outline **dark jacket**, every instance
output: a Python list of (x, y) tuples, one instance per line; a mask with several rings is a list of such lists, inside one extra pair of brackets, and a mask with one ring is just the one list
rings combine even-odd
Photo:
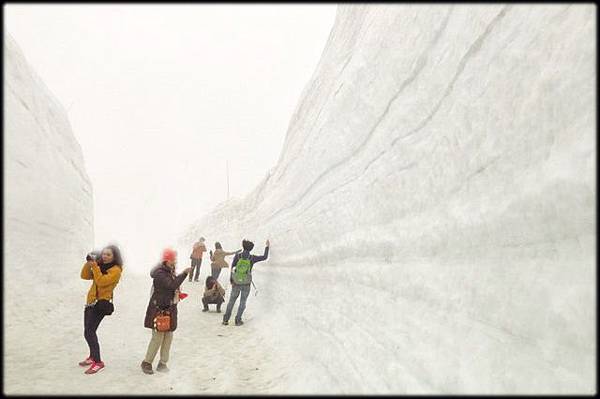
[(233, 281), (232, 274), (235, 270), (235, 268), (240, 257), (247, 259), (249, 257), (251, 265), (249, 273), (249, 281), (246, 285), (251, 284), (252, 280), (252, 270), (255, 263), (266, 260), (268, 258), (269, 248), (267, 245), (262, 256), (249, 254), (249, 251), (244, 250), (244, 251), (235, 255), (232, 262), (232, 266), (230, 276), (230, 283), (236, 285)]
[(174, 300), (175, 294), (179, 287), (187, 276), (187, 273), (182, 273), (176, 276), (174, 271), (162, 262), (151, 270), (150, 275), (153, 279), (153, 286), (152, 293), (147, 308), (144, 323), (145, 328), (154, 328), (153, 324), (154, 318), (159, 310), (169, 310), (171, 318), (171, 327), (170, 331), (175, 331), (177, 324), (177, 304)]

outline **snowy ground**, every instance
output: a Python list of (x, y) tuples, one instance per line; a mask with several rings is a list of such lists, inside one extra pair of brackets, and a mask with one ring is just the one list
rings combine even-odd
[[(544, 360), (537, 353), (542, 345), (537, 338), (496, 322), (501, 312), (490, 305), (488, 316), (469, 311), (469, 307), (456, 301), (460, 296), (445, 298), (431, 292), (431, 282), (419, 281), (418, 274), (398, 273), (400, 265), (405, 270), (472, 267), (472, 265), (448, 262), (437, 265), (415, 262), (411, 264), (355, 262), (297, 268), (283, 267), (268, 261), (257, 265), (254, 274), (258, 292), (252, 289), (244, 317), (246, 324), (240, 327), (220, 325), (222, 314), (200, 312), (201, 283), (184, 282), (183, 291), (191, 295), (179, 304), (179, 325), (174, 337), (168, 374), (144, 375), (139, 366), (152, 333), (142, 325), (151, 282), (149, 277), (125, 274), (115, 293), (117, 312), (103, 321), (99, 330), (102, 356), (108, 367), (98, 375), (86, 376), (76, 363), (88, 354), (83, 336), (82, 303), (89, 283), (81, 280), (76, 293), (59, 305), (69, 311), (49, 313), (50, 304), (38, 315), (10, 315), (6, 332), (5, 394), (253, 394), (484, 393), (512, 392), (527, 393), (569, 393), (564, 387), (578, 387), (577, 392), (585, 392), (594, 376), (585, 373), (594, 369), (593, 347), (583, 363), (578, 356), (568, 356), (570, 342), (548, 353)], [(506, 381), (529, 381), (518, 389)], [(205, 279), (208, 269), (205, 264), (201, 271), (201, 280)], [(219, 279), (227, 282), (227, 271)], [(568, 371), (580, 368), (580, 374)], [(521, 376), (511, 376), (517, 369)], [(481, 265), (489, 266), (483, 258)], [(229, 296), (229, 284), (225, 284)]]
[[(221, 325), (222, 314), (217, 314), (212, 305), (209, 313), (201, 313), (201, 283), (183, 283), (183, 291), (191, 295), (179, 304), (179, 325), (174, 337), (169, 365), (171, 371), (167, 374), (156, 373), (150, 376), (143, 374), (140, 368), (151, 334), (150, 330), (142, 327), (151, 281), (150, 277), (125, 274), (115, 293), (116, 312), (103, 321), (98, 331), (102, 356), (107, 368), (97, 375), (85, 375), (77, 362), (87, 357), (87, 346), (83, 337), (83, 302), (90, 282), (82, 280), (76, 288), (80, 292), (65, 299), (56, 313), (45, 312), (40, 319), (30, 313), (20, 318), (15, 314), (7, 319), (5, 365), (5, 394), (122, 394), (261, 393), (275, 391), (282, 371), (275, 368), (271, 357), (277, 351), (269, 350), (272, 343), (261, 328), (261, 317), (257, 317), (259, 305), (254, 297), (250, 298), (246, 316), (247, 324), (241, 327)], [(207, 269), (203, 269), (201, 278), (205, 278)]]

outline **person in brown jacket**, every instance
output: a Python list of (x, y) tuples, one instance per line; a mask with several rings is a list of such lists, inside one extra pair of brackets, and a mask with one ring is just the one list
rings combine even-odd
[(88, 292), (84, 313), (84, 336), (89, 348), (89, 356), (78, 364), (83, 367), (89, 367), (84, 374), (93, 374), (105, 368), (100, 356), (100, 349), (98, 339), (96, 332), (103, 318), (110, 313), (106, 313), (101, 306), (109, 303), (105, 301), (111, 301), (113, 296), (113, 292), (119, 281), (122, 273), (123, 262), (119, 248), (114, 245), (109, 245), (100, 252), (95, 252), (89, 253), (86, 257), (86, 261), (81, 270), (80, 277), (85, 280), (93, 280)]
[[(188, 268), (178, 275), (175, 274), (175, 269), (177, 253), (172, 249), (168, 248), (163, 251), (162, 258), (162, 262), (157, 265), (151, 270), (150, 275), (153, 279), (152, 293), (148, 304), (144, 321), (144, 327), (152, 329), (152, 337), (147, 350), (145, 358), (141, 364), (142, 371), (147, 374), (153, 374), (152, 363), (159, 349), (160, 349), (160, 359), (157, 367), (157, 371), (165, 372), (169, 370), (166, 364), (169, 359), (169, 354), (173, 336), (173, 332), (177, 327), (177, 304), (179, 300), (179, 288), (192, 268)], [(170, 318), (170, 326), (169, 331), (157, 331), (154, 324), (154, 320), (160, 311), (165, 311), (169, 312)]]
[(206, 280), (204, 293), (202, 298), (203, 306), (203, 312), (209, 311), (208, 304), (217, 304), (217, 313), (220, 313), (221, 304), (224, 302), (225, 290), (218, 282), (214, 277), (208, 276)]
[(237, 251), (229, 252), (223, 250), (221, 245), (219, 242), (215, 242), (215, 251), (210, 250), (211, 270), (211, 275), (213, 278), (218, 280), (218, 278), (221, 272), (222, 268), (227, 268), (230, 266), (225, 259), (226, 256), (234, 255), (241, 252), (241, 249)]
[(194, 268), (195, 270), (194, 282), (199, 282), (199, 273), (202, 260), (203, 253), (206, 252), (205, 239), (201, 236), (198, 242), (194, 243), (192, 252), (190, 256), (191, 262), (191, 272), (189, 275), (189, 281), (192, 281), (192, 277), (194, 274)]

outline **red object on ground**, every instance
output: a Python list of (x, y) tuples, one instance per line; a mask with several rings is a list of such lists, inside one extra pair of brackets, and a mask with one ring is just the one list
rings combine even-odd
[(185, 299), (188, 295), (187, 293), (179, 293), (179, 299), (181, 300)]

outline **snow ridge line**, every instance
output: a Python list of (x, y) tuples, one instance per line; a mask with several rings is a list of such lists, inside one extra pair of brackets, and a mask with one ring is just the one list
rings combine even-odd
[(438, 111), (444, 101), (449, 95), (453, 89), (454, 85), (458, 78), (462, 73), (468, 61), (476, 55), (476, 54), (481, 48), (484, 41), (489, 35), (496, 24), (504, 17), (511, 6), (505, 6), (498, 14), (488, 25), (483, 33), (472, 44), (460, 61), (456, 72), (452, 80), (445, 90), (444, 94), (436, 105), (431, 113), (414, 129), (410, 131), (405, 135), (396, 137), (391, 143), (390, 148), (394, 146), (399, 140), (409, 137), (421, 130), (429, 123)]
[(273, 219), (281, 212), (294, 207), (308, 195), (319, 182), (327, 175), (331, 172), (347, 162), (365, 149), (368, 143), (372, 138), (377, 129), (388, 114), (392, 105), (403, 91), (414, 81), (427, 63), (428, 58), (427, 55), (437, 43), (443, 32), (446, 28), (452, 11), (451, 7), (444, 20), (437, 31), (431, 43), (418, 59), (417, 64), (411, 75), (403, 81), (398, 90), (388, 103), (385, 109), (365, 138), (356, 148), (352, 153), (336, 163), (321, 173), (296, 201), (284, 208), (280, 208), (275, 212), (266, 218), (267, 221)]
[[(334, 91), (333, 97), (329, 95), (319, 108), (317, 115), (313, 119), (310, 128), (306, 129), (309, 133), (314, 132), (314, 128), (318, 121), (324, 108), (330, 103), (331, 99), (335, 98), (341, 86), (339, 86), (337, 90)], [(287, 171), (289, 165), (293, 164), (293, 161), (299, 157), (305, 145), (302, 145), (297, 153), (291, 156), (277, 176), (276, 182), (280, 181), (280, 180)], [(346, 57), (345, 61), (338, 73), (338, 77), (342, 75), (347, 66), (353, 57), (353, 50), (357, 43), (353, 43), (352, 49)], [(311, 95), (315, 92), (322, 86), (323, 82), (319, 79), (316, 83), (316, 86), (311, 86)], [(309, 103), (308, 101), (302, 103), (300, 109), (304, 109), (314, 102), (314, 100)], [(303, 143), (306, 144), (309, 138), (314, 137), (314, 133), (312, 136), (306, 136)], [(320, 135), (322, 128), (321, 126), (316, 135)], [(297, 120), (299, 114), (295, 114), (293, 119)], [(281, 159), (286, 151), (282, 151), (280, 158)], [(292, 131), (297, 131), (301, 129), (297, 128)], [(327, 49), (327, 45), (323, 52)], [(286, 143), (288, 139), (286, 136)]]
[[(429, 122), (440, 107), (442, 102), (449, 94), (458, 76), (464, 69), (466, 62), (462, 63), (467, 56), (473, 57), (469, 53), (477, 43), (474, 43), (467, 52), (461, 61), (462, 65), (459, 63), (458, 71), (451, 83), (448, 87), (444, 95), (431, 114), (423, 121), (421, 126), (412, 131), (407, 135), (402, 137), (398, 137), (392, 141), (392, 146), (396, 143), (398, 139), (404, 138), (415, 133), (416, 131), (421, 129)], [(362, 173), (331, 190), (327, 192), (322, 196), (315, 200), (300, 213), (298, 215), (302, 214), (322, 198), (340, 189), (359, 178), (378, 160), (390, 150), (383, 150), (367, 164)], [(406, 166), (399, 169), (400, 170), (405, 170), (417, 165), (414, 161)], [(475, 174), (482, 171), (486, 166), (478, 170)], [(492, 21), (488, 26), (489, 27), (496, 21)], [(481, 43), (479, 45), (475, 51), (479, 50)], [(492, 162), (497, 160), (499, 157), (498, 155)], [(496, 18), (502, 14), (501, 11)]]
[[(443, 102), (449, 95), (453, 89), (456, 81), (465, 69), (467, 63), (481, 48), (484, 41), (489, 35), (494, 27), (506, 14), (511, 6), (505, 6), (488, 25), (485, 30), (473, 43), (462, 58), (455, 74), (452, 80), (445, 90), (444, 94), (432, 112), (414, 129), (404, 136), (396, 137), (391, 143), (390, 149), (397, 143), (399, 139), (404, 139), (416, 133), (424, 128), (433, 118), (440, 108)], [(360, 147), (357, 151), (339, 163), (334, 165), (329, 169), (322, 173), (296, 202), (286, 207), (280, 209), (266, 219), (269, 220), (273, 218), (279, 213), (294, 207), (299, 203), (318, 182), (327, 173), (349, 159), (362, 150)], [(314, 205), (325, 195), (329, 195), (345, 186), (351, 182), (362, 176), (358, 175), (352, 179), (347, 181), (326, 193), (311, 203), (309, 206), (305, 207), (303, 212)], [(389, 148), (379, 153), (367, 166), (363, 171), (363, 173), (375, 162), (384, 155), (389, 152)], [(376, 126), (377, 127), (387, 112), (388, 112), (392, 102), (397, 98), (399, 92), (391, 101)], [(366, 145), (366, 141), (372, 136), (373, 129), (363, 144)], [(450, 14), (449, 11), (446, 22)]]

